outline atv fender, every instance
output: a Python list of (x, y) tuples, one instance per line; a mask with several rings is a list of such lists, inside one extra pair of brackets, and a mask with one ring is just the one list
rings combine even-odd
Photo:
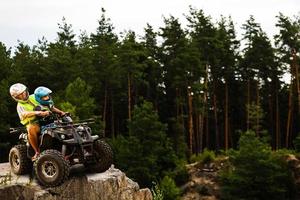
[(63, 140), (59, 137), (59, 135), (53, 131), (50, 130), (52, 129), (48, 130), (50, 129), (45, 129), (47, 130), (44, 130), (42, 134), (41, 138), (40, 142), (41, 140), (41, 146), (43, 144), (44, 138), (45, 137), (49, 137), (50, 135), (51, 138), (55, 138), (59, 140)]
[(93, 135), (91, 136), (93, 141), (95, 141), (99, 139), (99, 136), (97, 135)]

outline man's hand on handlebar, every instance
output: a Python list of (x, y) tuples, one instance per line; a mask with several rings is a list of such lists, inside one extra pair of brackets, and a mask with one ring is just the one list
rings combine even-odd
[(49, 111), (36, 111), (38, 112), (37, 115), (37, 116), (46, 117), (50, 115), (52, 113)]
[(69, 116), (70, 116), (72, 115), (68, 112), (61, 111), (63, 112), (60, 113), (60, 117)]

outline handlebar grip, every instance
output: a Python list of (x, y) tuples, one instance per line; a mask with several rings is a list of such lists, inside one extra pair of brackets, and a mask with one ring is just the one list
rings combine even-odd
[(11, 133), (16, 133), (21, 132), (27, 130), (23, 127), (19, 127), (21, 128), (10, 128), (9, 131)]

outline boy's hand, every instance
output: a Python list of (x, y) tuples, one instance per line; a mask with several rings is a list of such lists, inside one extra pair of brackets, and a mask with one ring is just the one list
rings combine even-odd
[(43, 117), (49, 116), (50, 115), (50, 111), (37, 111), (40, 112), (36, 115)]

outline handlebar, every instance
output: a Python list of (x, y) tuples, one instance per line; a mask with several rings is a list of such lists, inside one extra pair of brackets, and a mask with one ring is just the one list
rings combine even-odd
[(76, 127), (77, 126), (91, 124), (95, 123), (95, 120), (93, 119), (89, 119), (85, 120), (77, 121), (76, 123), (60, 122), (59, 125), (55, 126), (55, 128), (63, 128), (72, 126)]
[(21, 132), (26, 131), (26, 128), (24, 127), (18, 127), (14, 128), (10, 128), (9, 130), (11, 134), (12, 133), (13, 135), (13, 133), (17, 133)]
[[(54, 127), (57, 128), (61, 128), (70, 127), (70, 125), (73, 126), (77, 126), (91, 124), (95, 123), (95, 119), (91, 118), (90, 119), (82, 120), (70, 123), (71, 122), (59, 122), (58, 126)], [(18, 133), (26, 131), (26, 128), (24, 127), (17, 127), (13, 128), (11, 128), (10, 127), (9, 132), (13, 134), (15, 133)]]

